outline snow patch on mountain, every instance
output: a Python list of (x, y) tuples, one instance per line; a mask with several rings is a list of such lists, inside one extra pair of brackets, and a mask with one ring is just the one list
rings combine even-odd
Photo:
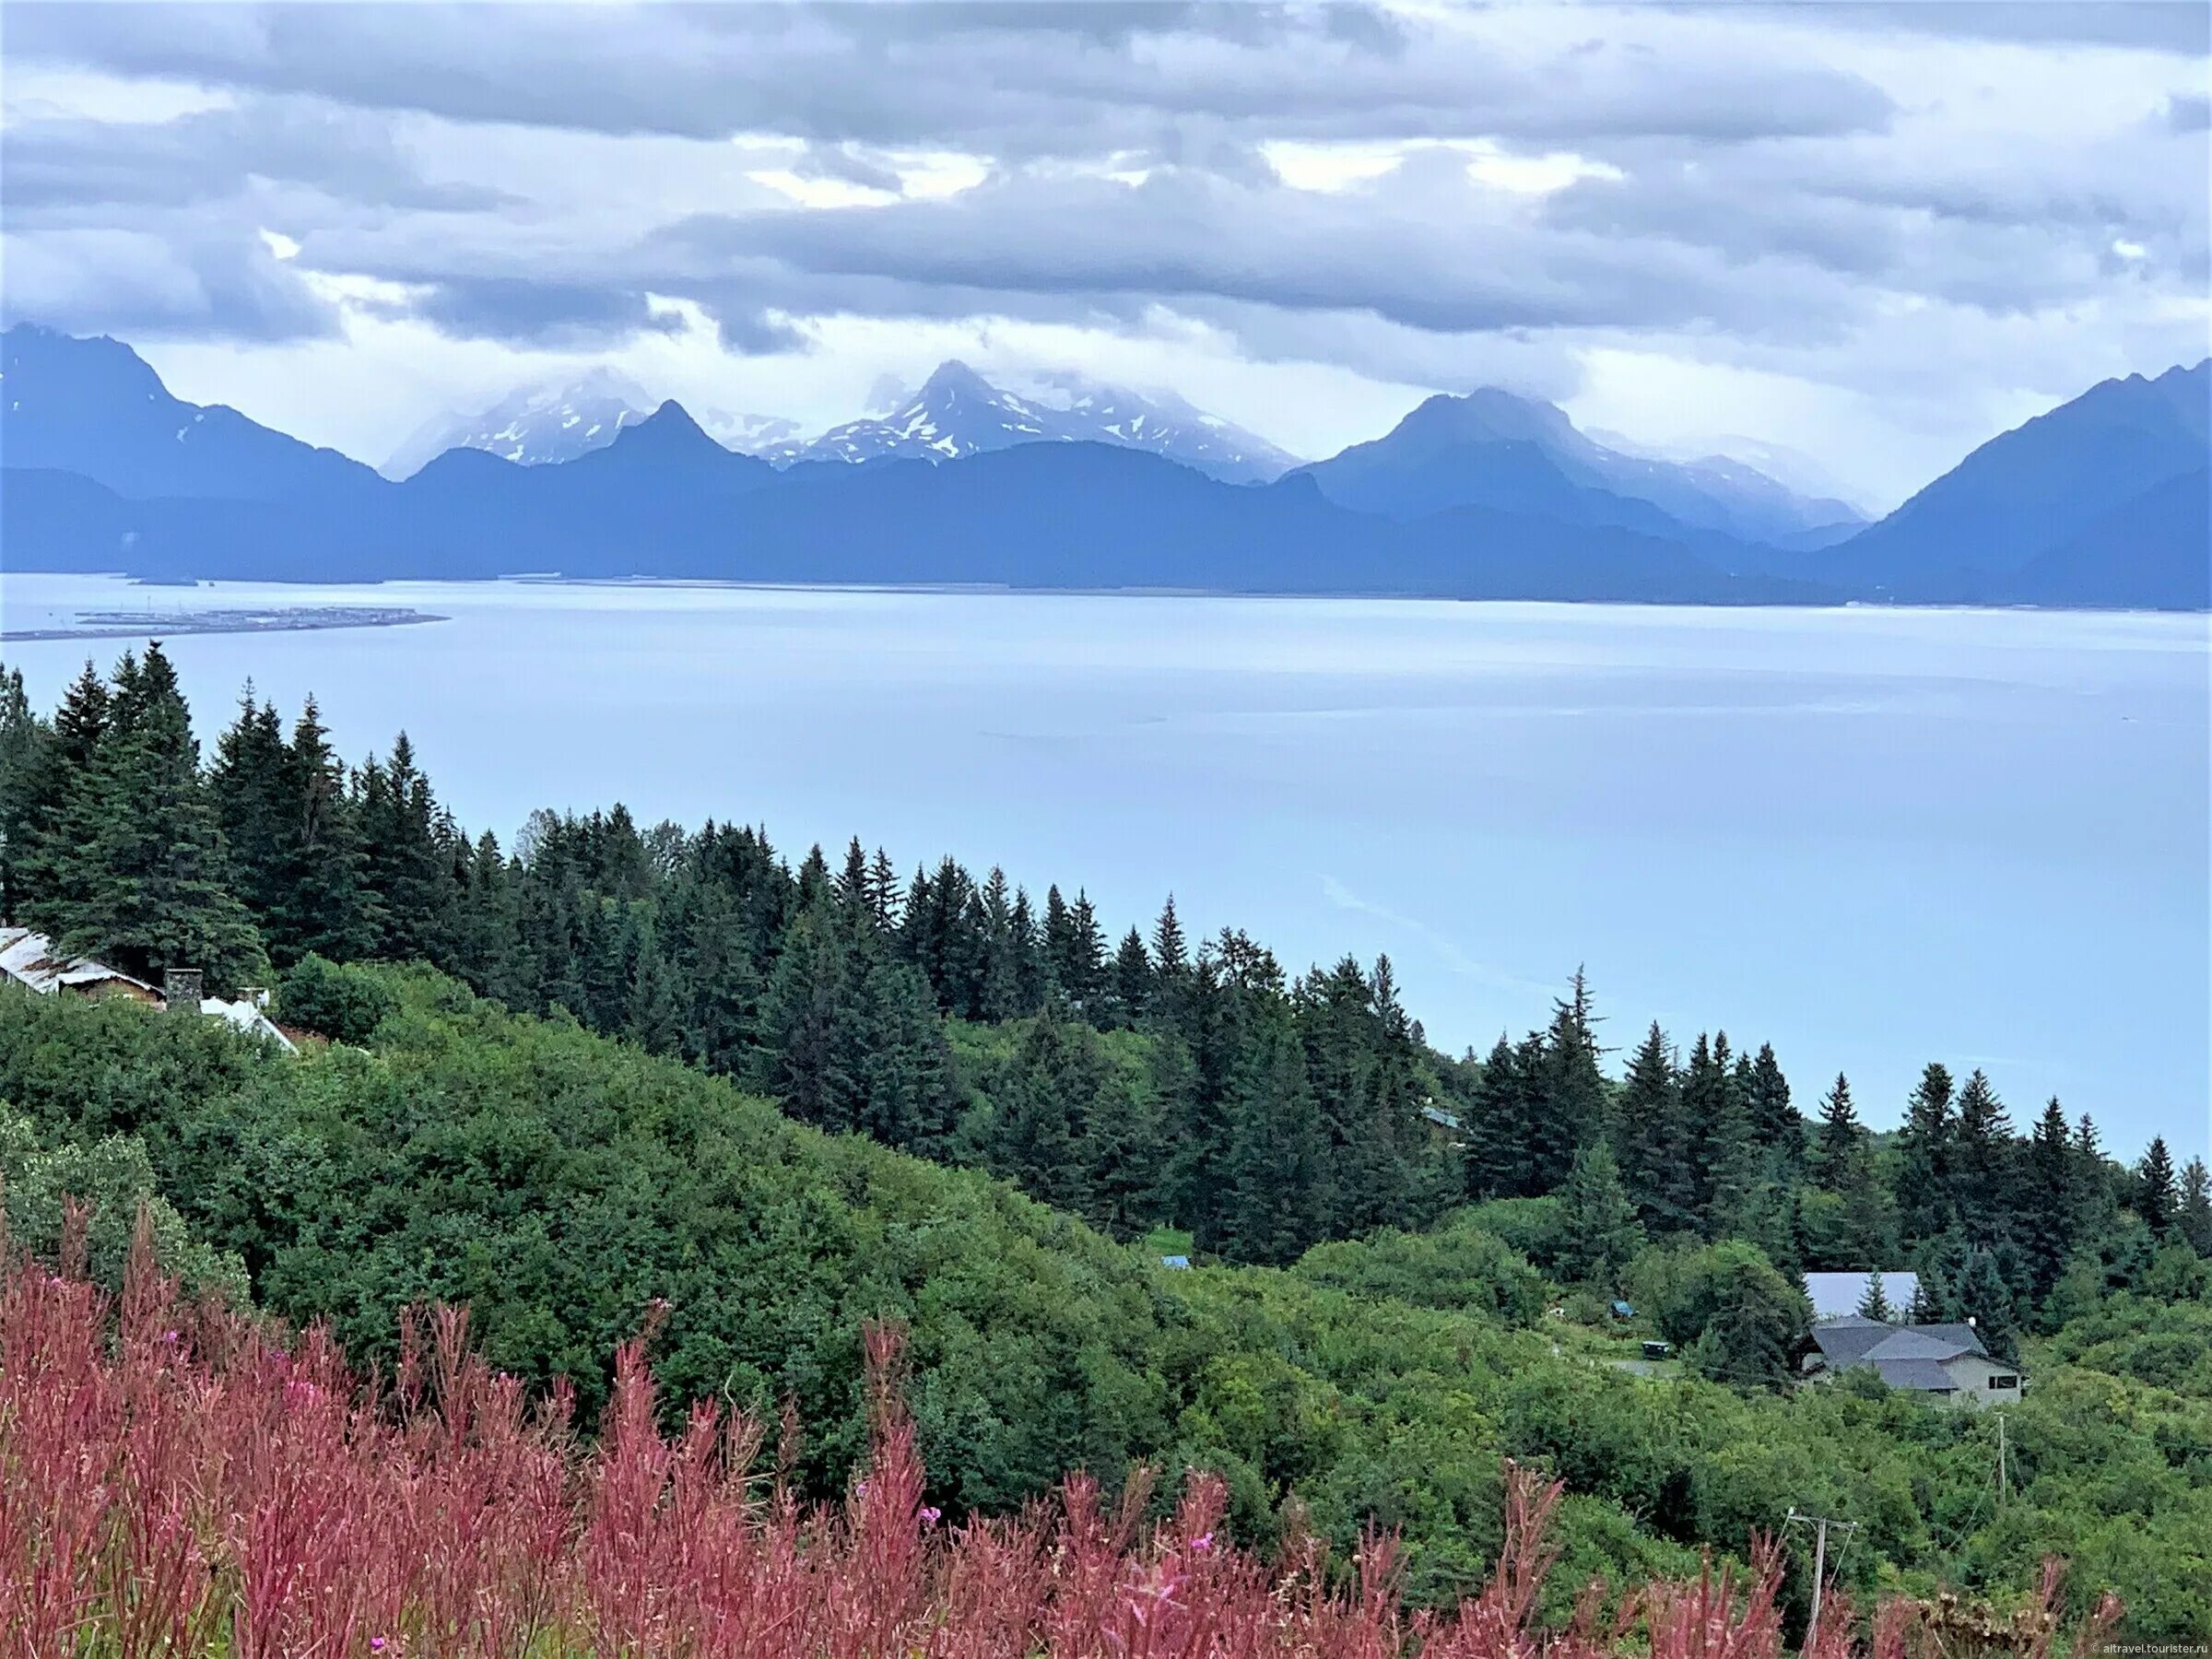
[(1269, 481), (1297, 464), (1296, 459), (1257, 436), (1196, 409), (1171, 393), (1140, 394), (1067, 373), (1046, 374), (1015, 386), (995, 384), (956, 359), (941, 364), (920, 388), (906, 394), (886, 377), (879, 378), (870, 401), (895, 398), (888, 409), (834, 428), (811, 440), (796, 440), (754, 451), (782, 465), (813, 461), (859, 464), (892, 458), (951, 460), (1025, 443), (1088, 441), (1145, 450), (1224, 480), (1243, 483)]

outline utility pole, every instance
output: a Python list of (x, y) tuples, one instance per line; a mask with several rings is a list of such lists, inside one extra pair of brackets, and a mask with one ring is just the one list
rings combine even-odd
[(1846, 1541), (1858, 1524), (1834, 1520), (1829, 1517), (1802, 1514), (1792, 1506), (1786, 1516), (1787, 1524), (1806, 1525), (1815, 1529), (1816, 1541), (1813, 1592), (1807, 1638), (1809, 1642), (1819, 1630), (1825, 1587), (1828, 1536), (1830, 1526), (1837, 1528), (1844, 1534)]

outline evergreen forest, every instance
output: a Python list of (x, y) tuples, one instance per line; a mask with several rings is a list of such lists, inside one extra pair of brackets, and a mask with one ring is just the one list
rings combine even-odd
[[(2066, 1556), (2077, 1610), (2111, 1587), (2135, 1640), (2198, 1640), (2212, 1621), (2212, 1201), (2202, 1158), (2113, 1147), (2056, 1099), (2016, 1115), (1983, 1074), (1929, 1061), (1891, 1131), (1871, 1130), (1847, 1077), (1794, 1079), (1758, 1033), (1621, 1029), (1575, 972), (1542, 1028), (1455, 1056), (1430, 1044), (1385, 959), (1288, 965), (1243, 930), (1189, 937), (1171, 899), (1147, 924), (1099, 916), (1078, 884), (1030, 890), (947, 858), (909, 870), (863, 841), (787, 855), (756, 825), (640, 825), (626, 809), (534, 817), (512, 847), (454, 821), (405, 737), (357, 762), (335, 754), (312, 700), (288, 717), (249, 692), (206, 748), (159, 645), (79, 677), (51, 712), (0, 674), (0, 915), (142, 979), (193, 967), (223, 993), (269, 986), (297, 1058), (208, 1020), (163, 1019), (129, 1002), (0, 994), (0, 1159), (12, 1238), (37, 1250), (59, 1238), (68, 1197), (92, 1203), (92, 1262), (114, 1277), (142, 1205), (166, 1265), (194, 1288), (299, 1324), (325, 1320), (359, 1360), (394, 1362), (406, 1310), (465, 1301), (484, 1357), (539, 1389), (568, 1378), (587, 1421), (606, 1397), (616, 1347), (654, 1321), (653, 1366), (672, 1400), (713, 1396), (787, 1422), (791, 1465), (810, 1491), (834, 1492), (866, 1445), (862, 1324), (888, 1317), (908, 1332), (907, 1394), (932, 1491), (947, 1514), (1008, 1512), (1080, 1468), (1114, 1487), (1150, 1465), (1169, 1504), (1193, 1469), (1222, 1475), (1237, 1535), (1265, 1544), (1295, 1521), (1349, 1551), (1371, 1524), (1401, 1532), (1410, 1595), (1438, 1604), (1483, 1581), (1497, 1550), (1505, 1456), (1564, 1479), (1553, 1590), (1695, 1570), (1700, 1549), (1739, 1555), (1794, 1509), (1856, 1524), (1836, 1569), (1848, 1586), (2027, 1594), (2042, 1555)], [(1853, 1375), (1815, 1386), (1797, 1381), (1810, 1312), (1802, 1273), (1917, 1270), (1914, 1305), (1892, 1310), (1870, 1279), (1865, 1312), (1965, 1322), (2033, 1380), (2005, 1430)], [(1672, 1357), (1625, 1366), (1612, 1302)]]

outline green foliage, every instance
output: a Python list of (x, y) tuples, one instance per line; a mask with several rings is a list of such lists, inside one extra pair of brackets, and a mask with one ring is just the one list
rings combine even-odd
[(1680, 1347), (1694, 1369), (1716, 1381), (1746, 1385), (1780, 1383), (1791, 1377), (1794, 1350), (1809, 1324), (1810, 1310), (1802, 1289), (1776, 1271), (1762, 1251), (1739, 1240), (1708, 1246), (1653, 1249), (1638, 1258), (1627, 1275), (1636, 1300), (1650, 1310), (1665, 1337)]
[(1558, 1266), (1566, 1277), (1603, 1287), (1611, 1286), (1646, 1241), (1634, 1206), (1623, 1184), (1608, 1141), (1602, 1139), (1578, 1152), (1561, 1197), (1563, 1234), (1558, 1255)]
[[(1701, 1346), (1726, 1383), (1628, 1376), (1583, 1351), (1539, 1314), (1541, 1285), (1509, 1237), (1559, 1236), (1558, 1200), (1501, 1200), (1454, 1214), (1438, 1230), (1321, 1244), (1288, 1271), (1226, 1266), (1177, 1274), (995, 1182), (807, 1128), (698, 1071), (557, 1020), (518, 1018), (431, 972), (356, 969), (392, 999), (367, 1053), (339, 1046), (295, 1060), (270, 1053), (212, 1021), (165, 1020), (130, 1005), (0, 996), (0, 1084), (50, 1151), (136, 1135), (144, 1162), (117, 1189), (170, 1194), (192, 1233), (244, 1262), (261, 1303), (294, 1320), (324, 1318), (365, 1358), (391, 1360), (396, 1312), (429, 1300), (466, 1300), (489, 1359), (533, 1382), (575, 1377), (586, 1418), (603, 1396), (611, 1350), (661, 1298), (671, 1306), (654, 1354), (672, 1402), (704, 1394), (799, 1413), (806, 1484), (835, 1490), (864, 1438), (858, 1326), (890, 1315), (910, 1330), (909, 1395), (936, 1480), (930, 1500), (952, 1510), (1012, 1506), (1082, 1465), (1113, 1482), (1138, 1462), (1223, 1471), (1243, 1535), (1266, 1540), (1295, 1497), (1333, 1543), (1348, 1548), (1370, 1520), (1405, 1528), (1411, 1589), (1431, 1602), (1463, 1590), (1495, 1549), (1499, 1458), (1511, 1454), (1559, 1471), (1571, 1485), (1560, 1540), (1580, 1572), (1690, 1569), (1700, 1544), (1731, 1552), (1791, 1506), (1859, 1521), (1845, 1582), (2019, 1583), (2066, 1529), (2136, 1597), (2145, 1630), (2172, 1630), (2194, 1613), (2207, 1465), (2202, 1311), (2116, 1296), (2048, 1354), (2029, 1353), (2037, 1383), (2014, 1420), (2017, 1507), (1992, 1513), (1987, 1428), (1904, 1396), (1842, 1384), (1770, 1392), (1730, 1374), (1746, 1355), (1764, 1366), (1779, 1325), (1803, 1317), (1793, 1288), (1745, 1244), (1646, 1250), (1628, 1277), (1668, 1332)], [(1126, 1031), (1100, 1041), (1135, 1076), (1148, 1042)], [(968, 1027), (959, 1065), (1004, 1042), (1000, 1030)], [(2131, 1539), (2172, 1536), (2171, 1571)]]
[(1371, 1298), (1394, 1300), (1413, 1306), (1479, 1314), (1509, 1325), (1526, 1326), (1539, 1318), (1545, 1304), (1543, 1280), (1525, 1258), (1498, 1236), (1477, 1225), (1472, 1211), (1462, 1211), (1433, 1230), (1417, 1233), (1384, 1230), (1364, 1239), (1319, 1244), (1298, 1261), (1293, 1272), (1312, 1284)]
[(383, 1018), (393, 1010), (395, 1002), (382, 980), (372, 973), (335, 964), (311, 951), (286, 971), (277, 987), (275, 1013), (286, 1023), (335, 1041), (357, 1045), (367, 1042)]
[(61, 1264), (66, 1230), (66, 1206), (72, 1202), (85, 1208), (82, 1270), (89, 1280), (114, 1293), (122, 1288), (135, 1231), (143, 1218), (156, 1267), (178, 1278), (188, 1295), (214, 1294), (242, 1307), (248, 1298), (244, 1265), (234, 1253), (219, 1253), (194, 1238), (178, 1211), (158, 1193), (147, 1149), (135, 1135), (110, 1135), (92, 1141), (43, 1146), (34, 1123), (0, 1102), (0, 1206), (8, 1244), (53, 1266)]
[[(2046, 1360), (2034, 1335), (2088, 1330), (2114, 1310), (2194, 1306), (2206, 1295), (2212, 1205), (2201, 1159), (2177, 1173), (2163, 1144), (2125, 1170), (2053, 1102), (2021, 1138), (1985, 1077), (1928, 1067), (1895, 1140), (1869, 1136), (1840, 1077), (1809, 1138), (1774, 1052), (1700, 1032), (1685, 1057), (1654, 1024), (1612, 1081), (1580, 974), (1546, 1028), (1455, 1061), (1429, 1048), (1383, 959), (1291, 972), (1241, 930), (1192, 940), (1171, 904), (1111, 957), (1092, 908), (942, 861), (901, 886), (882, 852), (786, 861), (757, 829), (637, 825), (626, 810), (533, 818), (512, 853), (453, 823), (406, 740), (348, 774), (309, 705), (290, 732), (250, 694), (203, 771), (172, 674), (158, 651), (76, 681), (49, 721), (0, 673), (0, 892), (9, 912), (142, 972), (172, 963), (257, 977), (263, 947), (286, 970), (279, 1013), (354, 1046), (279, 1061), (209, 1020), (154, 1020), (135, 1006), (0, 997), (0, 1085), (29, 1117), (24, 1170), (100, 1187), (105, 1222), (168, 1193), (161, 1249), (235, 1257), (276, 1312), (332, 1321), (362, 1356), (388, 1355), (396, 1310), (427, 1300), (467, 1300), (493, 1359), (535, 1382), (572, 1374), (589, 1410), (613, 1347), (657, 1297), (672, 1304), (659, 1368), (671, 1391), (794, 1407), (807, 1433), (804, 1478), (828, 1490), (861, 1440), (857, 1324), (883, 1313), (910, 1324), (913, 1405), (945, 1505), (1011, 1505), (1081, 1465), (1112, 1480), (1139, 1461), (1223, 1469), (1244, 1532), (1264, 1537), (1296, 1497), (1341, 1547), (1371, 1518), (1404, 1527), (1416, 1592), (1441, 1598), (1475, 1581), (1494, 1539), (1499, 1456), (1535, 1458), (1569, 1477), (1567, 1561), (1624, 1574), (1684, 1565), (1695, 1545), (1732, 1548), (1792, 1505), (1860, 1521), (1853, 1583), (2017, 1581), (2070, 1535), (2168, 1631), (2203, 1611), (2142, 1542), (2171, 1536), (2183, 1568), (2203, 1559), (2203, 1332), (2158, 1315)], [(2036, 1384), (2021, 1415), (2021, 1504), (1995, 1517), (1978, 1430), (1859, 1378), (1793, 1390), (1801, 1267), (1872, 1268), (1922, 1265), (1916, 1317), (1974, 1317), (2000, 1352), (2018, 1342)], [(1571, 1286), (1570, 1311), (1620, 1283), (1683, 1349), (1688, 1377), (1632, 1378), (1606, 1363), (1615, 1337), (1546, 1320), (1543, 1272)], [(1197, 1251), (1205, 1272), (1166, 1273), (1154, 1257)]]

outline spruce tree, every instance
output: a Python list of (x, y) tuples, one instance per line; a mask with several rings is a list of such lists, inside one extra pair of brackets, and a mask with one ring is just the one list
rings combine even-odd
[(1028, 1024), (1013, 1062), (996, 1098), (990, 1159), (994, 1169), (1044, 1203), (1069, 1209), (1085, 1208), (1089, 1189), (1077, 1153), (1087, 1124), (1088, 1110), (1100, 1087), (1095, 1042), (1084, 1028), (1063, 1020), (1049, 1011)]
[(870, 868), (867, 856), (857, 834), (850, 839), (843, 862), (833, 884), (838, 904), (847, 915), (861, 924), (873, 926)]
[(1124, 1025), (1134, 1025), (1153, 1010), (1155, 973), (1147, 947), (1137, 930), (1133, 926), (1125, 935), (1116, 953), (1112, 971), (1113, 1023)]
[(1014, 961), (1015, 1004), (1018, 1014), (1029, 1015), (1043, 1011), (1051, 993), (1052, 978), (1047, 968), (1041, 937), (1026, 889), (1017, 888), (1010, 914), (1009, 927)]
[(855, 955), (848, 934), (817, 908), (803, 910), (793, 924), (761, 998), (753, 1077), (757, 1087), (780, 1100), (788, 1112), (802, 1121), (836, 1132), (855, 1127), (865, 1040), (855, 983)]
[(19, 669), (0, 667), (0, 920), (11, 919), (22, 910), (26, 894), (26, 852), (35, 825), (58, 801), (58, 776), (50, 786), (45, 755), (52, 735), (31, 709)]
[(1166, 900), (1154, 930), (1149, 956), (1158, 980), (1165, 984), (1178, 981), (1188, 971), (1189, 964), (1185, 937), (1177, 914), (1171, 893)]
[(1206, 1241), (1213, 1248), (1238, 1260), (1281, 1265), (1292, 1261), (1320, 1237), (1323, 1196), (1321, 1126), (1305, 1075), (1304, 1056), (1287, 1008), (1275, 1001), (1258, 1014), (1237, 1072), (1230, 1100), (1229, 1187), (1218, 1236)]
[(866, 888), (868, 904), (875, 929), (880, 936), (889, 938), (899, 931), (903, 906), (895, 869), (885, 851), (879, 847), (873, 855), (870, 863)]
[[(313, 698), (306, 699), (289, 741), (275, 757), (279, 771), (278, 799), (284, 814), (277, 831), (282, 892), (267, 915), (272, 954), (280, 965), (312, 952), (340, 962), (366, 956), (373, 949), (380, 925), (373, 900), (364, 883), (365, 862), (343, 764), (331, 749)], [(449, 875), (441, 885), (449, 895), (465, 891), (468, 847), (465, 842), (448, 850)]]
[(871, 951), (860, 974), (858, 1095), (855, 1126), (881, 1142), (930, 1157), (944, 1157), (955, 1114), (951, 1059), (942, 1022), (927, 983), (913, 966)]
[(1465, 1166), (1469, 1197), (1477, 1200), (1527, 1195), (1532, 1182), (1529, 1146), (1535, 1085), (1532, 1077), (1541, 1057), (1542, 1039), (1534, 1033), (1518, 1048), (1501, 1033), (1487, 1059), (1462, 1121), (1466, 1137)]
[(1608, 1289), (1615, 1286), (1622, 1270), (1644, 1243), (1644, 1236), (1608, 1141), (1602, 1138), (1578, 1153), (1561, 1196), (1562, 1240), (1559, 1265), (1565, 1276)]
[(2212, 1257), (2212, 1184), (2208, 1184), (2206, 1165), (2203, 1158), (2191, 1158), (2183, 1173), (2177, 1224), (2184, 1239), (2202, 1256)]
[(377, 897), (379, 927), (375, 954), (392, 960), (436, 959), (450, 901), (451, 867), (439, 844), (441, 818), (428, 780), (417, 766), (411, 740), (404, 731), (395, 737), (389, 759), (381, 763), (372, 758), (360, 771), (355, 807), (366, 883)]
[(1959, 1093), (1952, 1170), (1958, 1211), (1970, 1236), (1988, 1246), (2008, 1231), (2008, 1215), (2014, 1196), (2013, 1138), (2008, 1114), (1984, 1073), (1976, 1068)]
[(58, 919), (61, 951), (100, 958), (144, 978), (173, 967), (203, 970), (210, 991), (266, 980), (266, 959), (250, 915), (233, 890), (219, 825), (198, 764), (198, 748), (172, 667), (158, 643), (150, 644), (142, 666), (127, 655), (118, 674), (113, 722), (102, 735), (79, 792), (92, 806), (93, 827), (83, 846), (84, 884)]
[(2154, 1237), (2162, 1236), (2178, 1216), (2175, 1176), (2171, 1155), (2162, 1135), (2154, 1135), (2136, 1172), (2136, 1210)]
[(1856, 1309), (1860, 1316), (1886, 1323), (1890, 1323), (1895, 1315), (1888, 1300), (1881, 1273), (1877, 1270), (1869, 1272)]
[[(256, 701), (249, 681), (234, 722), (218, 735), (207, 783), (224, 838), (235, 888), (262, 924), (275, 961), (283, 967), (305, 952), (287, 953), (278, 929), (270, 923), (286, 900), (292, 877), (292, 813), (287, 798), (286, 749), (280, 721), (273, 704)], [(343, 960), (343, 953), (321, 950), (324, 956)]]
[(1823, 1098), (1820, 1124), (1814, 1140), (1811, 1173), (1825, 1188), (1841, 1193), (1853, 1183), (1855, 1171), (1867, 1157), (1866, 1134), (1856, 1114), (1847, 1077), (1840, 1072), (1830, 1092)]
[(1532, 1178), (1538, 1191), (1554, 1191), (1565, 1182), (1576, 1150), (1610, 1134), (1610, 1093), (1600, 1068), (1592, 1003), (1583, 971), (1578, 966), (1566, 997), (1555, 1000), (1538, 1084), (1543, 1100), (1532, 1127)]
[(980, 891), (981, 924), (984, 947), (983, 969), (976, 1009), (984, 1019), (1000, 1023), (1013, 1018), (1023, 1011), (1021, 959), (1024, 941), (1018, 937), (1009, 887), (1002, 869), (994, 866)]
[(1100, 1017), (1107, 995), (1105, 939), (1093, 904), (1080, 888), (1068, 912), (1069, 942), (1058, 969), (1064, 991), (1073, 1005), (1093, 1024), (1111, 1023)]
[(95, 767), (112, 722), (112, 697), (89, 660), (63, 698), (51, 724), (16, 741), (16, 761), (20, 770), (11, 787), (15, 794), (7, 825), (8, 919), (60, 937), (87, 895), (94, 872), (86, 851), (101, 818), (101, 785)]
[(1684, 1231), (1695, 1226), (1696, 1184), (1682, 1108), (1680, 1080), (1671, 1043), (1655, 1020), (1630, 1059), (1618, 1102), (1624, 1183), (1640, 1210), (1655, 1229)]
[(1762, 1167), (1761, 1147), (1750, 1114), (1748, 1093), (1751, 1074), (1748, 1061), (1733, 1058), (1725, 1032), (1716, 1032), (1708, 1049), (1700, 1038), (1701, 1064), (1695, 1050), (1689, 1075), (1685, 1083), (1686, 1097), (1695, 1095), (1689, 1111), (1704, 1131), (1700, 1159), (1704, 1201), (1703, 1225), (1707, 1238), (1751, 1237), (1751, 1214)]
[(2076, 1247), (2084, 1216), (2078, 1163), (2061, 1104), (2054, 1096), (2038, 1119), (2024, 1157), (2025, 1239), (2032, 1296), (2039, 1302), (2049, 1295)]
[(1791, 1089), (1771, 1043), (1763, 1043), (1750, 1065), (1747, 1092), (1747, 1106), (1754, 1133), (1761, 1144), (1780, 1153), (1785, 1168), (1794, 1171), (1801, 1161), (1804, 1149), (1804, 1121), (1792, 1103)]
[(1075, 1156), (1087, 1182), (1085, 1215), (1097, 1226), (1118, 1238), (1132, 1239), (1164, 1218), (1162, 1184), (1169, 1157), (1163, 1131), (1162, 1106), (1150, 1074), (1127, 1075), (1110, 1062), (1102, 1046), (1082, 1027), (1090, 1052), (1098, 1055), (1099, 1087), (1089, 1102)]
[(1955, 1289), (1955, 1307), (1951, 1317), (1971, 1323), (1984, 1346), (1994, 1357), (2007, 1359), (2016, 1358), (2019, 1324), (2013, 1296), (1999, 1267), (1995, 1252), (1976, 1246), (1967, 1251)]
[(640, 918), (635, 927), (630, 954), (632, 968), (624, 1021), (624, 1035), (651, 1053), (668, 1054), (678, 1053), (683, 1041), (683, 1011), (676, 979), (651, 924)]
[(1931, 1254), (1925, 1257), (1917, 1271), (1914, 1293), (1908, 1309), (1907, 1321), (1914, 1325), (1945, 1323), (1954, 1319), (1956, 1312), (1949, 1288), (1942, 1270)]
[(1908, 1240), (1926, 1241), (1948, 1230), (1958, 1218), (1953, 1182), (1956, 1128), (1951, 1076), (1941, 1064), (1927, 1065), (1909, 1100), (1906, 1119), (1898, 1137), (1899, 1163), (1895, 1184), (1901, 1223)]

